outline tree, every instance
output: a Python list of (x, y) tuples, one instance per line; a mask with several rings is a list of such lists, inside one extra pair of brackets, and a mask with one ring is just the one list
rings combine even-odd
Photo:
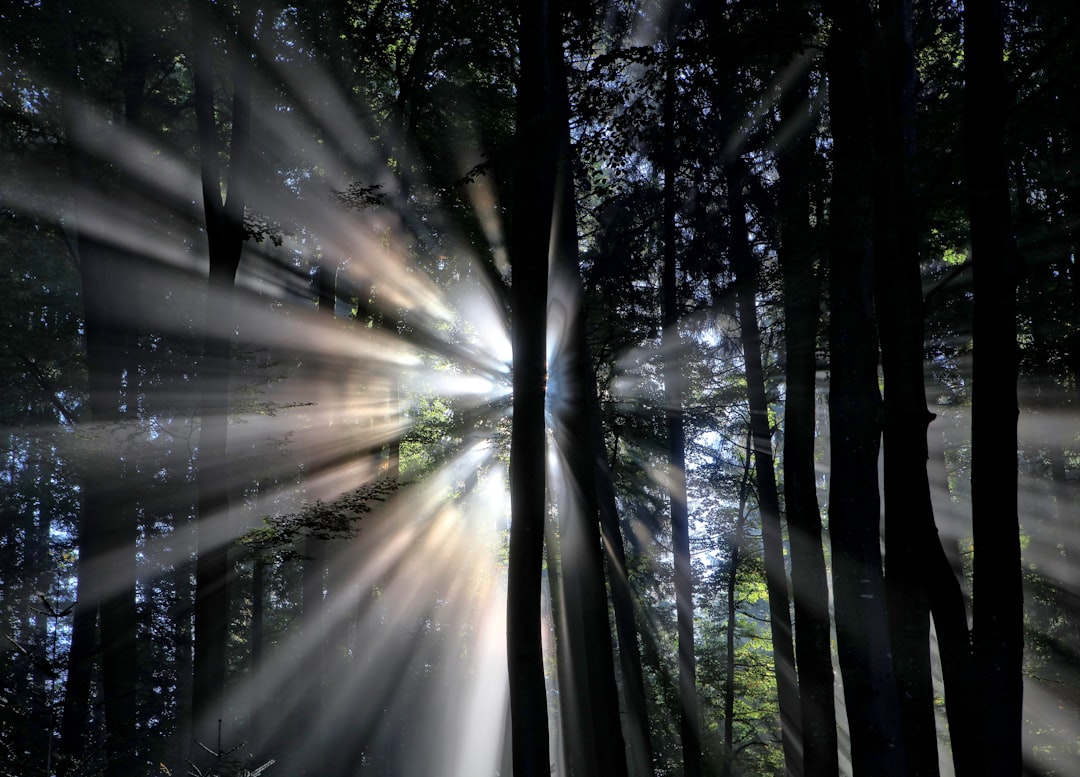
[(951, 741), (958, 773), (969, 767), (973, 744), (967, 730), (966, 710), (971, 708), (969, 637), (962, 593), (944, 554), (935, 524), (926, 462), (928, 458), (926, 427), (934, 417), (926, 408), (924, 372), (924, 320), (920, 268), (915, 195), (911, 172), (915, 162), (915, 119), (916, 79), (911, 4), (904, 1), (885, 3), (880, 7), (878, 59), (882, 64), (874, 112), (876, 167), (879, 172), (874, 194), (874, 302), (880, 336), (884, 392), (884, 487), (886, 584), (890, 626), (909, 773), (938, 775), (937, 733), (933, 710), (930, 645), (930, 617), (933, 610), (946, 678)]
[(801, 708), (796, 670), (780, 512), (780, 503), (773, 461), (773, 449), (756, 304), (757, 272), (746, 224), (747, 214), (742, 191), (745, 176), (743, 160), (735, 158), (724, 165), (728, 184), (728, 206), (731, 223), (731, 252), (739, 310), (739, 319), (750, 416), (750, 426), (768, 591), (770, 622), (786, 769), (788, 775), (803, 774)]
[(681, 365), (677, 357), (681, 350), (676, 211), (676, 178), (679, 166), (676, 145), (675, 107), (677, 98), (676, 61), (676, 19), (674, 9), (666, 26), (664, 44), (663, 138), (662, 142), (663, 200), (662, 229), (663, 261), (661, 274), (662, 348), (664, 352), (664, 402), (666, 423), (670, 513), (675, 572), (675, 590), (678, 632), (679, 693), (684, 770), (687, 777), (698, 777), (701, 773), (701, 737), (700, 712), (696, 686), (696, 660), (694, 647), (693, 582), (690, 554), (689, 518), (686, 492), (685, 429), (682, 406), (684, 389)]
[(541, 777), (549, 773), (547, 710), (541, 638), (541, 578), (546, 515), (545, 456), (546, 313), (548, 256), (552, 241), (552, 226), (561, 135), (555, 122), (555, 81), (558, 71), (552, 59), (560, 19), (547, 0), (522, 0), (520, 7), (520, 73), (511, 232), (513, 315), (513, 422), (510, 457), (511, 523), (507, 609), (507, 639), (514, 776)]
[(974, 304), (973, 322), (972, 511), (975, 551), (973, 582), (974, 613), (973, 648), (980, 715), (978, 725), (981, 753), (979, 773), (989, 775), (1018, 774), (1021, 768), (1023, 621), (1019, 519), (1017, 504), (1017, 405), (1016, 258), (1012, 233), (1005, 159), (1004, 98), (1008, 94), (1003, 61), (1002, 7), (998, 1), (964, 5), (965, 105), (965, 163), (971, 236)]
[[(568, 619), (565, 637), (569, 642), (571, 662), (568, 675), (574, 679), (572, 697), (565, 688), (561, 697), (571, 702), (562, 706), (566, 726), (584, 729), (583, 746), (569, 764), (572, 773), (627, 777), (627, 765), (615, 675), (605, 578), (592, 415), (596, 389), (588, 345), (579, 267), (577, 218), (570, 136), (570, 109), (560, 33), (552, 42), (554, 128), (559, 134), (558, 179), (553, 209), (551, 275), (553, 292), (548, 317), (561, 324), (561, 335), (553, 345), (549, 370), (549, 403), (554, 426), (554, 441), (560, 454), (566, 498), (559, 503), (560, 563), (562, 567), (563, 609)], [(606, 538), (608, 543), (620, 541), (617, 535)]]
[(872, 207), (869, 185), (872, 161), (871, 130), (864, 107), (868, 99), (866, 42), (872, 33), (868, 12), (859, 3), (839, 1), (827, 6), (833, 25), (826, 54), (833, 147), (832, 198), (830, 208), (829, 318), (831, 471), (829, 494), (829, 529), (833, 552), (833, 581), (838, 650), (851, 738), (854, 774), (903, 775), (905, 766), (888, 626), (880, 547), (877, 461), (879, 449), (881, 400), (877, 377), (878, 346), (874, 334), (873, 292)]
[[(139, 256), (114, 242), (97, 222), (96, 198), (107, 196), (100, 188), (101, 170), (96, 168), (79, 128), (93, 93), (79, 72), (86, 55), (80, 49), (75, 30), (69, 30), (71, 91), (64, 96), (64, 120), (75, 191), (77, 230), (74, 244), (81, 274), (90, 423), (100, 455), (94, 458), (97, 465), (84, 471), (79, 528), (79, 589), (74, 611), (73, 643), (68, 664), (73, 680), (65, 702), (61, 750), (67, 758), (60, 768), (67, 770), (83, 757), (90, 675), (95, 643), (100, 650), (106, 733), (106, 773), (112, 777), (128, 777), (138, 772), (136, 684), (137, 673), (136, 548), (138, 529), (135, 507), (124, 481), (133, 478), (131, 426), (138, 412), (132, 377), (138, 372), (136, 349), (140, 290), (137, 283)], [(123, 97), (123, 122), (128, 128), (137, 127), (142, 119), (142, 103), (150, 62), (138, 29), (124, 30), (120, 46), (126, 50), (113, 84)], [(117, 293), (127, 304), (117, 306)]]
[[(777, 165), (779, 175), (778, 212), (780, 223), (779, 256), (783, 281), (786, 354), (783, 452), (784, 504), (789, 535), (795, 626), (795, 648), (803, 726), (802, 735), (804, 773), (809, 777), (826, 777), (839, 774), (827, 576), (814, 463), (816, 355), (820, 317), (818, 298), (820, 283), (815, 266), (815, 232), (810, 225), (813, 152), (806, 74), (800, 74), (781, 104), (782, 121), (793, 128), (788, 145), (779, 149)], [(809, 68), (808, 54), (798, 54), (795, 66)]]
[(192, 0), (190, 7), (194, 45), (193, 68), (194, 95), (199, 141), (199, 153), (209, 261), (203, 353), (200, 371), (201, 413), (199, 452), (198, 539), (194, 620), (194, 645), (193, 728), (196, 739), (209, 748), (218, 748), (226, 670), (228, 611), (229, 547), (230, 543), (227, 442), (229, 390), (230, 334), (233, 324), (233, 288), (245, 237), (244, 221), (250, 137), (250, 56), (244, 53), (254, 32), (253, 7), (243, 3), (228, 45), (233, 60), (230, 159), (223, 197), (214, 96), (211, 45), (210, 9), (199, 0)]

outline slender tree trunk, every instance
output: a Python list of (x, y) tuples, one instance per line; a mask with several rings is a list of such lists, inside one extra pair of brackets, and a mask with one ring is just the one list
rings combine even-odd
[(234, 65), (230, 157), (226, 194), (223, 200), (209, 49), (210, 44), (209, 9), (202, 0), (190, 0), (194, 45), (193, 74), (209, 264), (203, 354), (200, 366), (201, 420), (198, 456), (198, 525), (194, 625), (193, 736), (211, 750), (219, 746), (220, 723), (224, 718), (228, 616), (229, 547), (230, 543), (227, 444), (229, 389), (230, 336), (233, 319), (233, 290), (244, 239), (243, 219), (249, 147), (250, 103), (250, 71), (241, 35), (250, 33), (254, 27), (250, 8), (243, 4), (238, 24), (240, 33), (231, 40)]
[(886, 582), (891, 634), (909, 774), (935, 777), (939, 772), (930, 657), (930, 615), (934, 609), (946, 678), (954, 759), (958, 773), (963, 775), (972, 753), (966, 711), (972, 708), (967, 670), (971, 655), (960, 583), (946, 563), (934, 519), (927, 468), (928, 450), (925, 426), (935, 417), (927, 410), (924, 385), (923, 305), (918, 255), (916, 217), (910, 171), (914, 161), (915, 61), (910, 0), (891, 0), (880, 6), (881, 34), (879, 56), (881, 78), (875, 91), (875, 138), (879, 161), (875, 195), (875, 300), (879, 323), (884, 383), (884, 465)]
[(583, 662), (571, 667), (573, 673), (585, 673), (580, 687), (586, 694), (591, 741), (588, 745), (590, 762), (595, 757), (596, 767), (578, 773), (584, 775), (627, 777), (626, 751), (621, 723), (605, 581), (596, 458), (593, 451), (596, 385), (588, 349), (582, 287), (578, 263), (578, 237), (570, 135), (570, 107), (562, 49), (562, 35), (558, 34), (550, 41), (556, 130), (560, 134), (551, 274), (556, 292), (549, 303), (549, 318), (562, 324), (562, 337), (556, 341), (549, 372), (549, 404), (553, 418), (555, 443), (564, 463), (563, 477), (568, 499), (560, 503), (561, 560), (567, 613), (579, 619), (569, 637), (581, 643)]
[[(77, 225), (76, 248), (82, 276), (90, 416), (101, 455), (94, 457), (95, 467), (82, 473), (79, 538), (79, 599), (75, 610), (60, 750), (65, 759), (57, 766), (61, 774), (71, 769), (83, 754), (96, 624), (98, 628), (106, 725), (107, 773), (110, 777), (133, 775), (136, 770), (136, 646), (137, 624), (135, 601), (137, 523), (134, 510), (123, 496), (123, 419), (134, 409), (131, 395), (122, 400), (126, 369), (130, 380), (136, 372), (129, 361), (135, 339), (131, 330), (132, 310), (138, 305), (137, 288), (128, 281), (131, 266), (125, 254), (94, 235), (90, 221)], [(67, 69), (71, 77), (72, 92), (63, 96), (63, 115), (72, 177), (80, 185), (75, 198), (76, 221), (90, 210), (88, 199), (107, 194), (96, 190), (98, 177), (76, 131), (79, 121), (80, 53), (76, 29), (67, 29)], [(137, 125), (148, 61), (142, 46), (129, 35), (118, 81), (123, 93), (125, 124)], [(59, 4), (56, 17), (61, 23), (69, 17), (65, 4)]]
[(751, 468), (751, 454), (753, 443), (752, 433), (748, 432), (744, 466), (739, 492), (739, 502), (736, 523), (729, 539), (729, 555), (727, 573), (725, 655), (724, 710), (724, 755), (722, 777), (729, 777), (733, 774), (735, 753), (734, 732), (734, 713), (736, 670), (735, 650), (736, 646), (737, 593), (738, 571), (744, 541)]
[[(189, 560), (177, 566), (172, 575), (177, 598), (170, 613), (174, 622), (173, 644), (174, 668), (177, 685), (176, 696), (176, 727), (174, 752), (178, 753), (178, 763), (185, 763), (190, 759), (192, 743), (193, 642), (192, 637), (193, 593), (190, 584), (194, 564)], [(190, 560), (194, 546), (195, 535), (192, 526), (176, 527), (185, 549), (185, 557)]]
[(880, 548), (878, 473), (877, 466), (881, 429), (881, 397), (879, 393), (873, 307), (872, 204), (870, 182), (872, 156), (866, 75), (869, 71), (865, 44), (872, 30), (867, 7), (858, 0), (836, 0), (828, 5), (833, 24), (827, 54), (834, 165), (830, 221), (829, 321), (831, 458), (829, 526), (833, 552), (834, 599), (838, 649), (851, 739), (852, 764), (855, 777), (900, 777), (906, 771), (888, 625)]
[(662, 350), (664, 354), (664, 394), (668, 449), (669, 484), (678, 634), (680, 722), (685, 777), (701, 777), (701, 759), (700, 713), (696, 685), (696, 658), (694, 645), (693, 604), (693, 577), (691, 565), (685, 471), (685, 437), (683, 408), (683, 381), (678, 356), (680, 348), (676, 228), (676, 179), (678, 164), (675, 142), (675, 110), (676, 94), (674, 32), (668, 31), (663, 104), (663, 177)]
[(1009, 205), (1005, 153), (1005, 116), (1008, 92), (1004, 68), (1002, 6), (998, 0), (964, 4), (965, 101), (965, 144), (974, 292), (971, 486), (975, 554), (973, 580), (973, 647), (976, 674), (980, 775), (1017, 775), (1022, 770), (1022, 715), (1023, 603), (1017, 494), (1017, 405), (1016, 261)]
[(125, 474), (121, 451), (125, 448), (124, 412), (120, 409), (126, 349), (122, 325), (112, 312), (119, 301), (111, 294), (124, 271), (111, 249), (80, 233), (78, 244), (84, 281), (85, 321), (88, 370), (90, 377), (90, 411), (96, 430), (95, 444), (101, 446), (102, 454), (95, 459), (96, 465), (84, 478), (80, 538), (80, 573), (87, 581), (88, 604), (97, 609), (109, 776), (133, 775), (137, 768), (135, 748), (136, 726), (135, 690), (136, 672), (135, 548), (137, 529), (134, 510), (125, 498), (121, 484)]
[(957, 775), (970, 774), (973, 743), (971, 738), (968, 712), (973, 708), (970, 680), (971, 651), (962, 591), (947, 562), (935, 524), (927, 468), (928, 453), (926, 426), (934, 417), (926, 408), (924, 381), (923, 307), (914, 200), (910, 171), (914, 161), (915, 64), (911, 0), (891, 0), (880, 5), (882, 78), (876, 93), (875, 134), (879, 160), (875, 208), (875, 301), (879, 322), (884, 382), (884, 482), (886, 529), (886, 583), (890, 623), (909, 774), (935, 777), (939, 773), (930, 658), (930, 617), (933, 609), (946, 686), (953, 757)]
[[(326, 672), (329, 644), (325, 580), (327, 573), (328, 557), (334, 554), (325, 540), (308, 536), (304, 545), (305, 560), (303, 567), (302, 601), (304, 624), (308, 644), (316, 645), (314, 657), (320, 670), (312, 673), (312, 703), (307, 714), (316, 714), (322, 710), (323, 696), (327, 681)], [(332, 385), (336, 379), (332, 367), (317, 358), (312, 395), (318, 398), (322, 418), (328, 434), (332, 433), (335, 422)], [(327, 260), (323, 259), (318, 268), (316, 277), (317, 309), (319, 316), (329, 321), (334, 319), (336, 300), (335, 271)]]
[[(570, 774), (626, 776), (626, 758), (619, 714), (604, 576), (604, 565), (599, 528), (598, 503), (592, 447), (588, 378), (591, 374), (585, 345), (584, 312), (578, 297), (566, 286), (577, 279), (565, 277), (571, 272), (577, 273), (576, 265), (567, 254), (568, 241), (563, 239), (561, 249), (555, 252), (563, 285), (553, 304), (553, 316), (566, 315), (564, 330), (566, 336), (553, 355), (549, 381), (555, 442), (562, 461), (559, 507), (560, 563), (566, 628), (563, 636), (571, 662), (567, 672), (573, 688), (563, 688), (564, 699), (573, 690), (568, 711), (563, 704), (565, 723), (577, 730), (579, 745), (570, 755)], [(577, 242), (571, 221), (571, 237)]]
[[(122, 484), (125, 473), (123, 451), (128, 444), (122, 423), (134, 413), (134, 393), (129, 384), (137, 373), (130, 361), (135, 339), (130, 322), (138, 291), (130, 279), (135, 264), (127, 254), (92, 234), (89, 223), (79, 224), (76, 243), (82, 279), (90, 416), (101, 455), (93, 457), (94, 467), (83, 474), (79, 536), (79, 593), (83, 600), (77, 611), (72, 651), (73, 686), (68, 693), (71, 714), (65, 713), (63, 753), (76, 760), (81, 753), (86, 724), (75, 720), (76, 714), (86, 717), (94, 623), (97, 619), (105, 713), (107, 777), (130, 777), (138, 771), (136, 734), (137, 620), (135, 597), (137, 519)], [(88, 197), (107, 195), (96, 191), (96, 177), (86, 151), (78, 145), (75, 110), (78, 97), (66, 98), (64, 107), (73, 177), (82, 185), (76, 199), (76, 218), (90, 211)], [(125, 91), (125, 123), (136, 125), (145, 71), (130, 73), (130, 57), (122, 67), (121, 81)], [(71, 70), (78, 83), (77, 47), (72, 43)]]
[(636, 608), (633, 589), (628, 578), (624, 543), (619, 521), (612, 470), (607, 463), (599, 410), (599, 401), (594, 393), (593, 402), (592, 431), (600, 521), (604, 546), (607, 550), (607, 570), (617, 635), (619, 664), (622, 675), (627, 718), (628, 772), (631, 777), (650, 777), (653, 773), (653, 750), (636, 621)]
[[(67, 681), (65, 687), (64, 707), (60, 723), (60, 738), (58, 747), (57, 774), (63, 777), (74, 771), (76, 764), (84, 754), (88, 706), (96, 632), (97, 609), (93, 602), (94, 596), (91, 592), (91, 585), (83, 573), (85, 565), (81, 560), (78, 566), (77, 587), (67, 666)], [(86, 551), (80, 541), (80, 560)]]
[(784, 122), (796, 126), (790, 141), (780, 152), (778, 161), (781, 244), (779, 254), (783, 277), (786, 356), (783, 451), (784, 499), (789, 537), (795, 621), (795, 648), (802, 718), (803, 764), (806, 777), (836, 777), (839, 772), (828, 589), (814, 459), (815, 429), (816, 352), (819, 319), (820, 285), (814, 267), (814, 235), (810, 225), (813, 140), (808, 125), (810, 121), (806, 80), (804, 76), (796, 81), (781, 107)]
[(786, 774), (792, 777), (803, 774), (800, 696), (796, 671), (779, 499), (773, 462), (772, 433), (770, 427), (756, 302), (757, 268), (751, 253), (742, 188), (745, 174), (741, 160), (735, 159), (725, 165), (731, 233), (731, 254), (735, 277), (750, 417), (750, 429), (754, 453), (755, 472), (769, 604), (770, 624)]
[(519, 58), (520, 64), (517, 103), (517, 154), (511, 214), (513, 389), (513, 415), (510, 462), (512, 524), (510, 534), (507, 617), (507, 641), (514, 776), (519, 777), (546, 777), (549, 773), (549, 742), (541, 634), (541, 591), (546, 505), (545, 482), (546, 309), (548, 262), (556, 188), (556, 172), (560, 137), (554, 122), (554, 72), (550, 54), (559, 22), (547, 0), (522, 0), (520, 4)]
[[(257, 678), (264, 667), (266, 562), (256, 555), (252, 563), (251, 600), (250, 667), (251, 678)], [(261, 690), (263, 684), (256, 679), (254, 683), (254, 690), (251, 697), (248, 727), (248, 738), (256, 749), (255, 753), (263, 753), (264, 734), (263, 729), (265, 717), (264, 705), (268, 702)]]

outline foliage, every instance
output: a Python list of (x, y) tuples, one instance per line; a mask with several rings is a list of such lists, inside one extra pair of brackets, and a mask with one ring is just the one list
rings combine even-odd
[(320, 499), (311, 504), (306, 505), (297, 513), (264, 517), (262, 527), (250, 530), (241, 539), (241, 543), (262, 554), (272, 553), (282, 560), (296, 558), (299, 553), (298, 543), (307, 537), (326, 541), (345, 539), (354, 536), (357, 530), (354, 524), (373, 511), (373, 502), (383, 502), (404, 484), (386, 477), (370, 483), (366, 483), (327, 502)]

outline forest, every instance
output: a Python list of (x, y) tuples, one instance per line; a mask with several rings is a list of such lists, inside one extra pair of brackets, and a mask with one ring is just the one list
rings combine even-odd
[(0, 777), (1037, 777), (1080, 775), (1080, 8), (1071, 0), (97, 0), (4, 0), (0, 15)]

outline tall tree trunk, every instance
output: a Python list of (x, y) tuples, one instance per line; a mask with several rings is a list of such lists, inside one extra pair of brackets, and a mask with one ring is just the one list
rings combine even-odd
[(549, 372), (549, 401), (554, 427), (554, 440), (564, 462), (563, 477), (568, 499), (559, 504), (563, 582), (565, 611), (579, 622), (570, 621), (570, 640), (580, 642), (583, 661), (570, 669), (585, 676), (579, 686), (585, 692), (587, 704), (579, 713), (586, 712), (592, 735), (587, 745), (589, 762), (595, 759), (595, 767), (576, 772), (582, 775), (627, 777), (626, 751), (621, 723), (605, 581), (593, 415), (596, 403), (596, 384), (587, 345), (586, 316), (579, 268), (576, 205), (571, 155), (570, 112), (561, 31), (550, 40), (553, 75), (554, 118), (559, 138), (551, 278), (555, 291), (550, 302), (548, 318), (561, 325), (562, 336), (555, 342)]
[(875, 294), (884, 381), (884, 434), (885, 566), (890, 628), (909, 775), (935, 777), (939, 772), (930, 654), (930, 616), (933, 607), (947, 688), (954, 761), (959, 774), (966, 774), (973, 744), (967, 733), (968, 710), (972, 709), (969, 678), (970, 648), (962, 591), (946, 560), (935, 525), (927, 467), (928, 454), (926, 425), (935, 417), (927, 410), (924, 385), (923, 305), (911, 171), (915, 156), (915, 65), (911, 0), (890, 0), (880, 5), (879, 85), (875, 92), (875, 140), (879, 159), (875, 198), (874, 260)]
[(61, 777), (65, 777), (72, 772), (84, 753), (88, 706), (95, 644), (97, 609), (93, 601), (95, 597), (91, 590), (92, 584), (84, 574), (87, 565), (81, 560), (88, 551), (80, 540), (80, 560), (78, 567), (76, 597), (69, 648), (63, 712), (60, 723), (60, 738), (58, 747), (57, 774)]
[(1017, 497), (1017, 404), (1016, 259), (1012, 232), (1005, 158), (1005, 118), (1008, 92), (1004, 68), (1002, 7), (999, 0), (964, 5), (965, 105), (965, 145), (974, 292), (971, 486), (975, 554), (973, 576), (973, 650), (975, 661), (981, 775), (1017, 775), (1021, 770), (1023, 623), (1023, 602)]
[[(287, 733), (293, 740), (286, 748), (288, 752), (283, 759), (286, 768), (302, 773), (310, 769), (313, 752), (323, 756), (330, 749), (329, 738), (333, 733), (324, 721), (329, 663), (333, 660), (329, 652), (330, 644), (328, 605), (325, 597), (328, 566), (333, 566), (334, 550), (326, 540), (308, 533), (302, 542), (300, 622), (305, 659), (312, 669), (297, 679), (296, 693), (300, 701), (294, 706)], [(332, 370), (321, 355), (311, 356), (308, 392), (317, 405), (318, 429), (327, 435), (333, 432)], [(336, 296), (334, 273), (328, 260), (323, 258), (316, 267), (315, 280), (316, 311), (321, 319), (333, 320)], [(308, 468), (306, 478), (309, 483), (317, 479), (315, 472)], [(307, 497), (318, 498), (319, 493)]]
[(176, 600), (170, 613), (175, 625), (172, 637), (175, 675), (177, 679), (177, 689), (175, 694), (176, 730), (174, 737), (174, 750), (177, 754), (179, 763), (185, 763), (190, 759), (192, 744), (193, 635), (192, 630), (193, 601), (190, 583), (193, 567), (192, 559), (195, 542), (195, 533), (191, 525), (177, 527), (179, 541), (183, 544), (185, 561), (177, 566), (171, 575), (176, 593)]
[[(68, 691), (61, 750), (70, 758), (60, 769), (69, 769), (82, 752), (96, 618), (98, 630), (106, 727), (107, 777), (132, 777), (138, 772), (136, 730), (137, 626), (135, 549), (138, 530), (136, 514), (121, 484), (125, 476), (123, 449), (129, 444), (122, 425), (135, 414), (133, 385), (137, 371), (131, 361), (136, 338), (131, 326), (138, 288), (130, 279), (137, 262), (123, 250), (110, 245), (92, 233), (91, 223), (78, 224), (76, 243), (82, 279), (90, 416), (101, 455), (93, 457), (95, 466), (83, 475), (79, 539), (79, 594), (82, 602), (76, 610), (70, 668), (73, 682)], [(76, 203), (76, 219), (90, 211), (89, 197), (101, 196), (87, 151), (79, 146), (77, 104), (81, 97), (65, 98), (64, 110), (73, 178), (81, 185)], [(120, 85), (124, 91), (124, 123), (137, 126), (147, 63), (137, 42), (130, 42), (129, 52), (121, 64)], [(78, 83), (78, 46), (70, 38), (72, 83)]]
[(676, 94), (674, 32), (669, 28), (665, 56), (665, 85), (663, 101), (663, 197), (662, 338), (664, 393), (668, 451), (668, 478), (673, 547), (678, 639), (680, 722), (685, 777), (701, 777), (701, 749), (700, 716), (696, 684), (696, 663), (693, 616), (693, 577), (691, 564), (685, 470), (685, 437), (683, 408), (683, 379), (678, 356), (680, 348), (676, 228), (676, 180), (678, 162), (675, 144), (675, 110)]
[(735, 747), (734, 738), (734, 713), (736, 670), (735, 650), (736, 646), (737, 592), (738, 570), (745, 538), (745, 525), (750, 484), (751, 456), (753, 445), (752, 433), (748, 431), (743, 474), (740, 483), (738, 509), (736, 524), (728, 540), (729, 552), (727, 575), (726, 610), (724, 706), (724, 756), (722, 772), (723, 777), (731, 777), (734, 770)]
[(899, 777), (906, 772), (888, 626), (880, 549), (878, 473), (877, 466), (881, 429), (881, 398), (878, 388), (878, 352), (874, 335), (871, 172), (872, 152), (867, 107), (869, 94), (865, 80), (869, 71), (865, 44), (873, 30), (867, 7), (858, 0), (835, 0), (827, 5), (833, 24), (827, 53), (834, 164), (830, 218), (829, 320), (831, 459), (829, 526), (833, 552), (834, 600), (838, 648), (850, 733), (854, 777)]
[[(265, 664), (265, 627), (266, 613), (265, 600), (266, 578), (266, 562), (257, 554), (252, 562), (251, 599), (250, 668), (250, 676), (257, 679)], [(263, 731), (266, 718), (264, 705), (268, 702), (262, 690), (264, 684), (256, 679), (250, 701), (250, 708), (248, 724), (248, 741), (252, 742), (257, 756), (262, 754), (265, 740)]]
[(773, 460), (772, 435), (769, 420), (756, 301), (757, 283), (757, 268), (751, 251), (746, 222), (746, 210), (742, 190), (745, 172), (741, 158), (725, 163), (731, 231), (730, 250), (734, 272), (746, 378), (755, 473), (769, 604), (770, 624), (786, 775), (793, 777), (803, 774), (800, 696), (796, 672), (779, 498)]
[[(548, 383), (555, 441), (562, 461), (559, 507), (560, 563), (566, 628), (563, 637), (568, 649), (562, 654), (570, 657), (569, 675), (573, 688), (563, 689), (564, 698), (570, 698), (570, 711), (563, 705), (564, 724), (577, 729), (579, 746), (570, 753), (570, 774), (626, 776), (626, 759), (620, 720), (605, 585), (592, 440), (592, 423), (589, 397), (591, 373), (585, 340), (584, 313), (576, 283), (576, 232), (574, 228), (572, 200), (561, 208), (560, 232), (565, 232), (554, 254), (560, 286), (552, 301), (552, 319), (562, 318), (564, 336), (553, 354)], [(565, 177), (570, 166), (563, 162), (564, 198), (573, 192)]]
[(592, 432), (600, 521), (604, 546), (607, 550), (607, 570), (617, 635), (619, 664), (622, 675), (627, 719), (628, 772), (631, 777), (648, 777), (653, 774), (653, 750), (636, 621), (636, 609), (633, 589), (628, 578), (624, 543), (619, 521), (612, 471), (607, 462), (600, 418), (598, 397), (593, 394)]
[(839, 772), (828, 589), (814, 459), (815, 429), (816, 351), (819, 322), (820, 285), (814, 266), (814, 235), (810, 224), (813, 139), (809, 129), (808, 89), (803, 75), (785, 96), (781, 109), (783, 121), (794, 127), (789, 143), (780, 150), (778, 161), (781, 244), (779, 254), (783, 278), (786, 355), (783, 451), (784, 499), (789, 538), (795, 621), (795, 647), (802, 718), (803, 766), (806, 777), (836, 777)]
[(549, 773), (549, 739), (541, 635), (541, 591), (546, 505), (545, 480), (546, 310), (548, 262), (556, 188), (556, 173), (560, 136), (554, 122), (554, 69), (551, 62), (552, 40), (557, 40), (558, 18), (547, 0), (520, 0), (519, 75), (517, 102), (517, 148), (511, 216), (513, 388), (513, 415), (510, 462), (512, 524), (510, 534), (507, 604), (507, 640), (514, 777), (546, 777)]
[(80, 536), (80, 575), (86, 579), (90, 605), (97, 607), (109, 777), (134, 775), (137, 771), (135, 740), (136, 736), (136, 657), (135, 550), (137, 531), (135, 513), (121, 485), (125, 475), (121, 451), (125, 448), (125, 413), (121, 409), (126, 337), (113, 313), (119, 301), (112, 295), (125, 271), (111, 249), (80, 233), (78, 242), (84, 280), (85, 322), (88, 370), (90, 377), (90, 412), (96, 428), (96, 442), (104, 453), (95, 459), (96, 465), (84, 480)]
[(242, 53), (248, 45), (240, 38), (254, 29), (250, 6), (242, 2), (237, 34), (230, 41), (234, 63), (230, 155), (226, 194), (223, 199), (209, 49), (211, 44), (209, 18), (211, 11), (202, 0), (190, 0), (194, 46), (193, 75), (209, 265), (204, 331), (203, 357), (200, 364), (201, 420), (198, 459), (198, 525), (194, 619), (193, 694), (193, 736), (211, 750), (219, 746), (220, 723), (224, 718), (228, 616), (229, 549), (230, 543), (227, 444), (230, 344), (233, 316), (233, 290), (244, 239), (243, 219), (248, 172), (250, 109), (250, 58)]
[(884, 387), (884, 483), (886, 591), (906, 757), (910, 777), (937, 777), (937, 741), (930, 662), (930, 613), (927, 584), (929, 578), (923, 567), (923, 546), (936, 539), (926, 466), (926, 428), (933, 417), (926, 408), (923, 385), (922, 299), (908, 170), (914, 159), (914, 53), (911, 35), (911, 9), (908, 0), (892, 0), (879, 6), (881, 31), (877, 47), (878, 77), (874, 94), (874, 130), (878, 172), (875, 180), (874, 257), (875, 304), (878, 317)]

